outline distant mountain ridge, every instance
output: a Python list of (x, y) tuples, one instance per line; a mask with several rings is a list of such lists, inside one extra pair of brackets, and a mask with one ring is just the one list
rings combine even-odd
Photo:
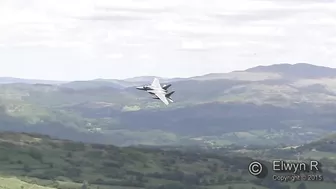
[(282, 74), (286, 76), (309, 78), (331, 77), (336, 77), (336, 69), (322, 66), (318, 66), (310, 64), (304, 63), (299, 63), (295, 64), (276, 64), (268, 66), (259, 66), (255, 67), (245, 70), (247, 72), (270, 72)]
[[(291, 76), (308, 78), (331, 77), (336, 77), (336, 69), (322, 66), (318, 66), (306, 63), (302, 63), (292, 64), (285, 63), (283, 64), (275, 64), (267, 66), (258, 66), (254, 67), (241, 71), (235, 71), (227, 73), (211, 73), (199, 76), (195, 76), (187, 78), (164, 78), (157, 76), (139, 76), (131, 78), (123, 79), (99, 79), (83, 81), (58, 81), (38, 79), (28, 79), (8, 77), (0, 77), (0, 84), (20, 83), (33, 84), (62, 84), (65, 86), (71, 86), (74, 84), (82, 85), (87, 82), (95, 82), (92, 84), (100, 84), (104, 86), (109, 86), (119, 88), (134, 86), (138, 84), (149, 83), (155, 78), (159, 79), (163, 82), (173, 82), (186, 80), (193, 79), (199, 80), (224, 79), (233, 79), (239, 76), (255, 73), (269, 73), (280, 74), (284, 76)], [(253, 75), (251, 76), (258, 77), (258, 75)]]
[(67, 81), (59, 81), (49, 80), (33, 79), (13, 78), (15, 77), (0, 77), (0, 84), (6, 84), (15, 83), (19, 83), (36, 84), (58, 84), (67, 83)]
[(151, 81), (155, 78), (157, 78), (161, 80), (164, 80), (164, 78), (156, 76), (137, 76), (139, 77), (135, 77), (124, 79), (124, 81), (133, 82), (147, 82)]
[(333, 75), (335, 69), (305, 64), (279, 64), (277, 65), (256, 67), (243, 71), (238, 71), (227, 73), (214, 73), (187, 78), (160, 79), (162, 84), (172, 83), (170, 90), (176, 91), (173, 96), (174, 103), (166, 106), (159, 101), (152, 99), (147, 93), (135, 89), (134, 86), (150, 84), (154, 76), (132, 78), (127, 80), (107, 79), (100, 79), (85, 81), (78, 81), (56, 84), (39, 84), (23, 83), (21, 79), (19, 84), (9, 83), (0, 85), (0, 130), (35, 132), (68, 139), (122, 145), (135, 145), (140, 144), (155, 145), (183, 143), (209, 141), (224, 143), (233, 142), (238, 144), (265, 143), (278, 143), (299, 144), (320, 138), (325, 134), (335, 130), (336, 116), (336, 79)]

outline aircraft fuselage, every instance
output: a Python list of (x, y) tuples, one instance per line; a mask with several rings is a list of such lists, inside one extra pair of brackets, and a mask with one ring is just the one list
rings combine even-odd
[(136, 87), (136, 89), (141, 90), (147, 91), (150, 90), (154, 90), (149, 86), (144, 86), (140, 87)]
[(147, 85), (140, 87), (136, 87), (136, 89), (140, 90), (145, 91), (152, 95), (154, 99), (158, 99), (162, 101), (162, 102), (167, 105), (170, 103), (168, 102), (173, 102), (173, 101), (170, 96), (174, 93), (174, 91), (169, 93), (168, 94), (168, 89), (171, 85), (172, 84), (167, 84), (162, 86), (157, 78), (155, 78), (151, 85)]
[(168, 90), (161, 88), (154, 88), (150, 86), (145, 86), (141, 87), (135, 87), (139, 90), (142, 90), (146, 91), (151, 94), (157, 92), (167, 93)]
[[(165, 96), (169, 102), (173, 102), (173, 101), (170, 96), (176, 91), (173, 91), (169, 93), (165, 93)], [(153, 97), (153, 99), (155, 99), (159, 100), (159, 98), (154, 94), (156, 93), (150, 93)]]

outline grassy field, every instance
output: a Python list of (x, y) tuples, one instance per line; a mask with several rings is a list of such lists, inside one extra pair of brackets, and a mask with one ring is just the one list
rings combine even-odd
[(269, 189), (266, 187), (260, 186), (252, 184), (226, 184), (228, 185), (224, 185), (212, 186), (208, 188), (211, 189), (230, 189), (230, 187), (236, 188), (239, 189), (252, 189), (250, 188), (259, 189)]
[[(0, 188), (3, 189), (53, 189), (60, 188), (75, 189), (79, 189), (81, 188), (83, 184), (81, 183), (58, 181), (57, 182), (57, 186), (53, 187), (51, 187), (43, 186), (26, 182), (23, 181), (18, 178), (12, 177), (0, 177)], [(207, 189), (270, 189), (267, 187), (261, 186), (249, 183), (245, 184), (241, 183), (233, 183), (235, 184), (216, 185), (212, 186), (208, 186)], [(306, 183), (306, 189), (314, 189), (318, 188), (329, 189), (333, 189), (335, 188), (335, 184), (331, 183), (317, 182), (308, 182), (310, 183)], [(88, 187), (90, 188), (111, 189), (143, 189), (145, 188), (137, 187), (112, 186), (96, 185), (90, 185), (89, 183)], [(290, 188), (291, 189), (296, 189), (300, 183), (293, 183), (289, 184)], [(157, 180), (157, 182), (162, 184), (162, 182), (168, 183), (170, 182), (159, 180)]]
[(336, 159), (336, 153), (331, 152), (327, 152), (313, 151), (308, 151), (310, 152), (306, 152), (302, 154), (303, 157), (313, 159), (320, 159), (325, 158)]
[(25, 182), (17, 178), (13, 177), (0, 177), (0, 188), (3, 189), (55, 189), (53, 188), (44, 186), (40, 186), (38, 185)]
[[(25, 182), (18, 178), (14, 177), (0, 177), (0, 189), (55, 189), (60, 188), (75, 189), (79, 189), (81, 188), (83, 184), (81, 183), (67, 182), (57, 181), (57, 186), (53, 187), (43, 186), (26, 182)], [(111, 186), (93, 185), (89, 185), (89, 188), (111, 189), (142, 189), (138, 187), (131, 187), (115, 186)], [(30, 179), (31, 181), (34, 179)]]

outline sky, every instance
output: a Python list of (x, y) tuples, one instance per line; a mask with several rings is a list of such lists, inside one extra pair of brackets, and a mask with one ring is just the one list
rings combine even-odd
[(54, 80), (86, 80), (100, 78), (113, 79), (120, 79), (138, 76), (186, 77), (211, 73), (222, 73), (237, 70), (241, 70), (260, 65), (268, 65), (282, 63), (308, 63), (336, 68), (336, 0), (185, 0), (4, 0), (0, 0), (0, 77), (13, 77)]

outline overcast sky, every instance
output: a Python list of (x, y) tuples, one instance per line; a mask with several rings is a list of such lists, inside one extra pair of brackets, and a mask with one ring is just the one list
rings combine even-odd
[(336, 67), (336, 1), (329, 0), (178, 0), (24, 0), (0, 0), (0, 76), (61, 80), (82, 80), (100, 78), (125, 78), (143, 75), (155, 75), (165, 77), (184, 77), (204, 74), (214, 72), (226, 72), (245, 69), (259, 65), (266, 65), (280, 63), (294, 63), (303, 62), (332, 67)]

